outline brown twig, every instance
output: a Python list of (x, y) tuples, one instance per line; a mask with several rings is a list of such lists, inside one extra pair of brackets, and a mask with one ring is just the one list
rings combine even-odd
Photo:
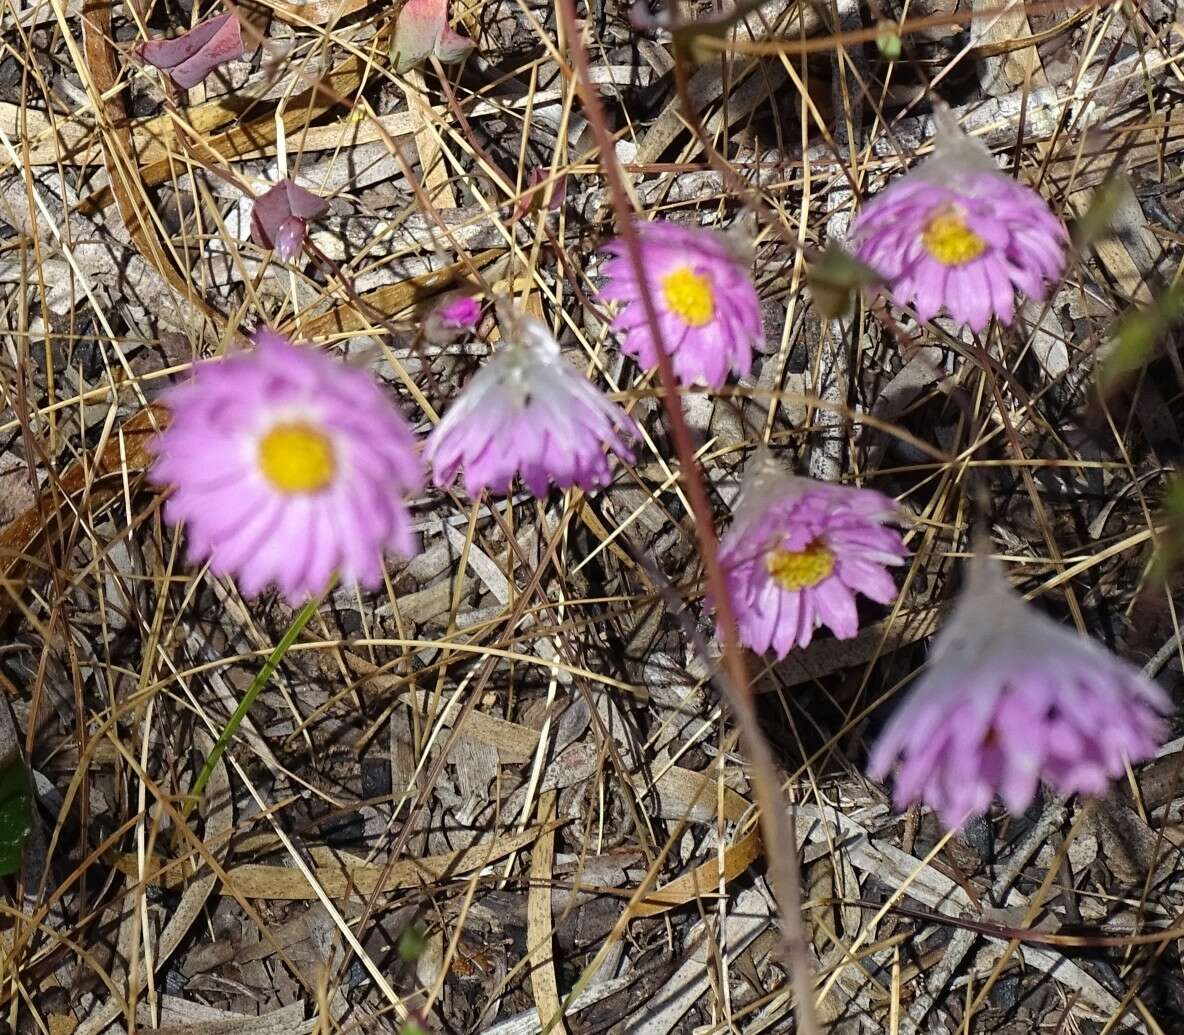
[(598, 92), (592, 83), (587, 54), (577, 27), (573, 0), (561, 0), (558, 7), (562, 28), (567, 37), (578, 89), (600, 150), (602, 167), (628, 259), (635, 269), (650, 334), (657, 345), (659, 379), (663, 387), (663, 401), (692, 517), (723, 644), (726, 678), (719, 681), (726, 689), (753, 771), (754, 790), (758, 801), (772, 887), (782, 916), (795, 993), (795, 1013), (800, 1035), (818, 1035), (819, 1029), (815, 1014), (813, 974), (801, 912), (800, 876), (796, 843), (769, 747), (761, 734), (717, 548), (711, 509), (704, 483), (694, 458), (695, 450), (681, 407), (671, 359), (665, 346), (656, 309), (645, 274), (641, 247)]

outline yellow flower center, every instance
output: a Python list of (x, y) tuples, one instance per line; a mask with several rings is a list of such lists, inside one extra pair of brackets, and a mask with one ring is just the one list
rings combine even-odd
[(277, 425), (264, 436), (259, 445), (258, 462), (263, 475), (279, 491), (288, 494), (316, 493), (332, 483), (336, 468), (332, 443), (323, 432), (305, 423), (294, 422)]
[(682, 266), (667, 274), (661, 282), (666, 307), (691, 327), (701, 327), (710, 322), (715, 314), (715, 303), (711, 281), (708, 276), (695, 273), (689, 266)]
[(934, 216), (927, 224), (922, 235), (922, 242), (927, 251), (940, 263), (947, 266), (958, 266), (978, 258), (986, 248), (986, 242), (968, 227), (962, 215), (954, 209), (946, 209)]
[(769, 575), (784, 589), (792, 592), (813, 587), (831, 575), (835, 565), (835, 554), (817, 538), (800, 551), (791, 551), (776, 547), (766, 555), (766, 565)]

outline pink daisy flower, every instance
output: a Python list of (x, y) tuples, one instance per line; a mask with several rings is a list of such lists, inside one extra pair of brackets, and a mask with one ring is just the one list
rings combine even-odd
[(561, 356), (557, 341), (544, 325), (531, 317), (520, 317), (514, 330), (514, 342), (484, 363), (429, 436), (425, 453), (437, 487), (449, 486), (463, 466), (465, 492), (474, 497), (484, 488), (504, 495), (518, 474), (534, 496), (545, 496), (549, 480), (562, 489), (575, 485), (589, 491), (612, 480), (605, 448), (629, 462), (633, 459), (624, 437), (637, 435), (636, 426), (628, 416)]
[(927, 322), (943, 310), (978, 333), (986, 327), (993, 313), (1005, 325), (1013, 318), (1017, 289), (1038, 300), (1046, 296), (1046, 282), (1058, 280), (1064, 271), (1068, 235), (1041, 195), (1000, 172), (985, 145), (964, 135), (947, 109), (939, 118), (935, 155), (876, 196), (863, 210), (851, 228), (856, 258), (879, 273), (897, 305), (913, 305), (919, 320)]
[(824, 483), (787, 474), (768, 456), (756, 459), (745, 479), (733, 524), (721, 540), (719, 557), (742, 642), (758, 653), (771, 649), (781, 659), (793, 648), (809, 645), (816, 628), (824, 624), (840, 640), (855, 636), (858, 630), (856, 592), (884, 605), (895, 599), (898, 590), (886, 567), (902, 563), (907, 553), (899, 533), (884, 524), (900, 519), (895, 501), (876, 491)]
[(164, 509), (169, 523), (187, 523), (191, 561), (209, 560), (214, 574), (235, 576), (244, 595), (253, 596), (273, 581), (292, 603), (325, 590), (336, 570), (346, 583), (381, 584), (386, 549), (406, 556), (417, 552), (404, 495), (422, 487), (422, 470), (410, 428), (371, 377), (311, 348), (298, 347), (270, 329), (257, 333), (255, 350), (198, 365), (192, 379), (164, 394), (173, 420), (154, 445), (157, 458), (149, 474), (154, 482), (176, 486)]
[(289, 263), (300, 255), (307, 235), (307, 221), (324, 214), (329, 202), (286, 177), (255, 199), (251, 216), (251, 240), (262, 248), (273, 248), (281, 260)]
[[(759, 299), (748, 272), (724, 234), (665, 222), (640, 222), (636, 225), (649, 292), (657, 312), (664, 348), (669, 353), (677, 380), (684, 385), (701, 383), (713, 388), (722, 387), (730, 372), (743, 377), (751, 371), (753, 348), (763, 349), (764, 335)], [(604, 248), (611, 257), (603, 266), (605, 281), (598, 294), (605, 301), (623, 304), (612, 325), (623, 337), (622, 350), (647, 368), (657, 366), (659, 344), (653, 340), (641, 295), (641, 286), (622, 240), (617, 238)]]
[(1163, 690), (1139, 671), (1092, 640), (1067, 629), (1028, 604), (1011, 588), (994, 562), (982, 558), (972, 563), (968, 583), (934, 644), (927, 671), (896, 710), (871, 751), (868, 774), (879, 780), (895, 769), (894, 801), (899, 809), (919, 800), (936, 811), (947, 826), (956, 830), (970, 817), (986, 810), (997, 793), (1011, 812), (1022, 812), (1031, 802), (1041, 779), (1061, 794), (1101, 794), (1124, 770), (1124, 761), (1136, 762), (1153, 757), (1166, 732), (1160, 717), (1171, 705)]

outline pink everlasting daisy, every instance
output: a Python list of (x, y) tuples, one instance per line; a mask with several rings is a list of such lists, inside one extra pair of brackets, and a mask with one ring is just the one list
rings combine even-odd
[(1112, 778), (1122, 776), (1125, 761), (1136, 762), (1153, 756), (1165, 733), (1159, 715), (1170, 710), (1167, 695), (1140, 671), (1088, 638), (1074, 633), (1026, 603), (1009, 585), (993, 561), (973, 561), (968, 583), (934, 644), (928, 670), (896, 710), (872, 749), (868, 773), (880, 780), (895, 768), (894, 800), (899, 808), (919, 800), (934, 809), (949, 827), (958, 829), (969, 817), (985, 811), (997, 793), (1010, 811), (1021, 812), (1030, 804), (1042, 779), (1061, 794), (1104, 792)]
[(817, 627), (825, 624), (839, 639), (852, 638), (858, 631), (856, 592), (880, 603), (890, 603), (898, 593), (887, 566), (900, 564), (907, 553), (899, 533), (884, 523), (898, 520), (898, 508), (889, 497), (871, 490), (829, 484), (787, 474), (767, 456), (757, 458), (745, 479), (733, 524), (721, 541), (719, 557), (742, 642), (757, 652), (771, 650), (781, 659), (794, 647), (809, 644)]
[(488, 360), (463, 389), (429, 437), (425, 453), (437, 486), (450, 485), (462, 467), (465, 490), (474, 497), (484, 488), (505, 494), (517, 474), (536, 497), (546, 495), (549, 480), (562, 489), (575, 485), (588, 490), (608, 483), (611, 477), (606, 449), (630, 462), (633, 456), (624, 439), (638, 432), (631, 418), (562, 357), (556, 339), (542, 323), (529, 317), (518, 318), (510, 346)]
[(328, 207), (329, 202), (286, 177), (255, 199), (251, 216), (251, 238), (259, 247), (272, 248), (283, 262), (290, 262), (300, 255), (307, 233), (307, 221), (321, 215)]
[(172, 420), (153, 447), (158, 458), (149, 472), (154, 482), (176, 486), (164, 509), (167, 521), (187, 523), (191, 561), (209, 560), (214, 574), (235, 576), (244, 595), (253, 596), (273, 581), (292, 603), (325, 590), (336, 570), (346, 583), (380, 584), (385, 550), (411, 556), (416, 549), (404, 496), (422, 486), (422, 471), (410, 428), (371, 377), (311, 348), (299, 347), (273, 331), (258, 332), (255, 350), (198, 365), (192, 380), (165, 393)]
[(938, 118), (939, 133), (934, 156), (880, 193), (866, 206), (851, 228), (856, 258), (880, 274), (897, 305), (914, 305), (918, 319), (927, 322), (943, 310), (978, 333), (986, 327), (993, 313), (1006, 325), (1013, 318), (1017, 288), (1036, 300), (1046, 297), (1046, 282), (1057, 280), (1063, 272), (1068, 238), (1064, 227), (1039, 194), (1000, 172), (985, 145), (964, 135), (947, 109)]
[[(670, 356), (676, 377), (683, 386), (700, 382), (716, 389), (722, 386), (731, 372), (744, 377), (751, 369), (753, 348), (763, 348), (764, 336), (759, 300), (746, 266), (738, 257), (730, 241), (718, 232), (663, 222), (638, 222), (635, 229), (639, 235), (645, 278), (658, 318), (663, 346)], [(622, 239), (615, 239), (604, 248), (611, 256), (602, 269), (606, 279), (599, 293), (602, 300), (621, 303), (623, 307), (612, 323), (623, 336), (622, 350), (647, 368), (657, 365), (659, 343), (654, 341), (641, 296), (641, 285)]]

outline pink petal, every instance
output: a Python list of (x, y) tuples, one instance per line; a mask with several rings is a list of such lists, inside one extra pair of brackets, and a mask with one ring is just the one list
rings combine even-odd
[(474, 297), (466, 295), (460, 295), (438, 306), (435, 311), (441, 320), (457, 328), (469, 328), (475, 326), (480, 318), (481, 312), (481, 305)]
[(817, 608), (820, 619), (833, 633), (839, 639), (853, 638), (858, 632), (858, 618), (855, 597), (839, 578), (833, 576), (823, 581), (811, 591), (812, 598)]

